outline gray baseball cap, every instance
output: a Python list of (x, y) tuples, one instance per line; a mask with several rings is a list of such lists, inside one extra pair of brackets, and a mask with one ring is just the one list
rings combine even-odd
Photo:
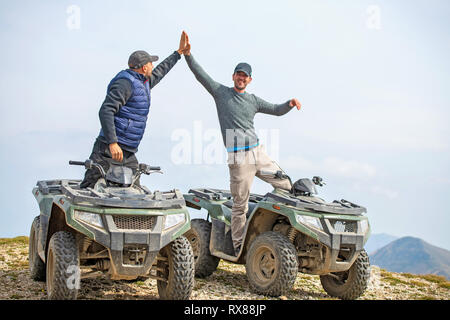
[(242, 62), (235, 67), (234, 73), (241, 71), (247, 74), (247, 76), (251, 77), (252, 72), (252, 68), (251, 67), (248, 63)]
[(128, 62), (128, 66), (132, 69), (142, 68), (141, 67), (149, 62), (154, 62), (158, 60), (158, 56), (153, 56), (142, 50), (140, 50), (133, 52), (130, 56)]

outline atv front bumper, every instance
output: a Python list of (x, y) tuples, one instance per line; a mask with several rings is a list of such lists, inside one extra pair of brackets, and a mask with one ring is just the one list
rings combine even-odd
[[(189, 215), (186, 209), (173, 209), (170, 214), (185, 215), (183, 221), (169, 228), (165, 228), (165, 220), (168, 215), (161, 215), (161, 212), (150, 215), (140, 214), (106, 214), (99, 214), (104, 227), (95, 226), (91, 224), (74, 217), (74, 212), (80, 209), (72, 209), (71, 220), (66, 223), (103, 246), (107, 249), (109, 257), (109, 270), (112, 279), (131, 279), (140, 276), (148, 275), (155, 261), (160, 250), (190, 229), (190, 222)], [(123, 213), (123, 208), (118, 210)]]
[(370, 227), (366, 219), (360, 220), (345, 220), (332, 216), (325, 216), (320, 220), (324, 230), (319, 230), (309, 229), (317, 236), (315, 237), (322, 245), (320, 264), (314, 264), (314, 267), (308, 270), (308, 263), (305, 259), (302, 266), (302, 261), (300, 258), (300, 266), (304, 272), (316, 274), (327, 274), (331, 272), (341, 272), (349, 270), (358, 257), (360, 252), (364, 250), (364, 246), (370, 234)]

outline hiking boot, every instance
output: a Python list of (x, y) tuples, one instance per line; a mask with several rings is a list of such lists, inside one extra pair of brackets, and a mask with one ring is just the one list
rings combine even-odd
[(235, 256), (238, 256), (240, 252), (241, 248), (241, 245), (239, 245), (239, 246), (234, 248)]

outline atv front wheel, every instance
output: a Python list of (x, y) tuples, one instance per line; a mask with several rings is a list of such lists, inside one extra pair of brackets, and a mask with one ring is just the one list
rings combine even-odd
[(195, 276), (200, 278), (204, 278), (212, 274), (216, 270), (219, 263), (220, 259), (216, 257), (211, 255), (209, 247), (211, 234), (211, 223), (205, 220), (201, 219), (192, 219), (191, 222), (191, 228), (186, 234), (187, 238), (191, 244), (194, 256), (195, 266)]
[(80, 266), (78, 249), (75, 236), (67, 231), (60, 231), (53, 234), (50, 240), (47, 254), (46, 275), (47, 293), (49, 299), (54, 300), (76, 299), (80, 283)]
[(319, 276), (324, 289), (330, 296), (339, 298), (345, 300), (351, 300), (356, 299), (362, 295), (367, 288), (370, 276), (370, 267), (369, 258), (365, 250), (361, 251), (361, 252), (356, 260), (348, 271), (336, 273), (329, 275)]
[(253, 241), (247, 254), (246, 265), (246, 271), (252, 291), (261, 294), (273, 296), (279, 296), (291, 289), (295, 281), (298, 271), (298, 267), (297, 252), (293, 244), (282, 234), (270, 231), (260, 235)]
[(29, 241), (29, 263), (30, 275), (33, 280), (38, 281), (45, 281), (45, 264), (38, 254), (38, 238), (40, 226), (40, 218), (38, 215), (33, 221), (30, 232)]
[(194, 287), (194, 277), (195, 269), (194, 258), (191, 245), (187, 239), (183, 236), (181, 236), (159, 251), (157, 266), (157, 275), (159, 279), (157, 281), (157, 286), (160, 299), (167, 300), (188, 300)]

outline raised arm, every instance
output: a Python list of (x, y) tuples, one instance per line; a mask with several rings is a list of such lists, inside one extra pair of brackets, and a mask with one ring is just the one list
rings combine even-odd
[(221, 85), (221, 84), (213, 80), (204, 70), (198, 63), (190, 53), (191, 52), (187, 52), (186, 54), (185, 52), (185, 58), (188, 65), (190, 69), (193, 73), (196, 78), (205, 88), (211, 95), (214, 95), (216, 91)]
[(209, 76), (192, 56), (190, 52), (191, 46), (189, 41), (189, 37), (186, 33), (186, 43), (185, 47), (182, 51), (185, 57), (186, 62), (196, 78), (205, 88), (211, 95), (214, 95), (215, 91), (222, 85), (215, 81)]
[(160, 63), (158, 65), (152, 72), (150, 79), (150, 88), (152, 88), (158, 84), (164, 76), (168, 73), (181, 57), (181, 54), (185, 51), (188, 44), (188, 39), (187, 34), (183, 31), (180, 38), (179, 48), (175, 51), (168, 57)]
[(158, 84), (167, 73), (168, 73), (181, 57), (177, 50), (173, 52), (173, 53), (155, 67), (150, 78), (150, 88), (152, 88)]

